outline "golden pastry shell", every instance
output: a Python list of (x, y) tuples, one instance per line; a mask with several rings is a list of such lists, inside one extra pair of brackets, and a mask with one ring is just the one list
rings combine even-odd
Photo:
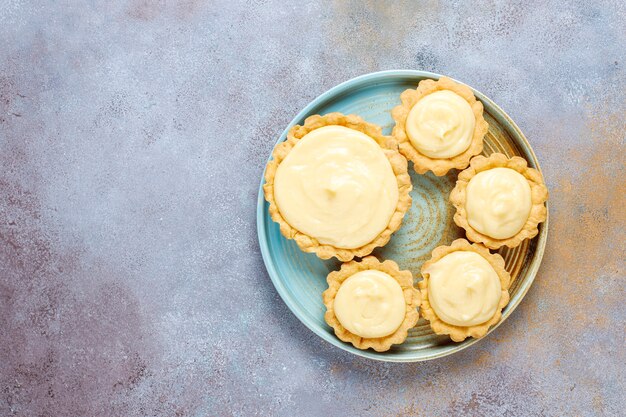
[[(538, 225), (547, 219), (547, 210), (545, 203), (548, 198), (548, 192), (540, 172), (535, 169), (528, 167), (526, 160), (516, 156), (509, 158), (500, 153), (494, 153), (488, 157), (482, 156), (473, 157), (470, 163), (470, 167), (459, 173), (456, 185), (450, 195), (450, 201), (456, 209), (454, 217), (454, 222), (465, 230), (469, 241), (482, 243), (490, 249), (497, 249), (503, 246), (513, 248), (518, 246), (526, 239), (530, 239), (538, 235)], [(496, 239), (481, 233), (471, 227), (467, 218), (467, 212), (465, 207), (467, 186), (470, 180), (478, 173), (497, 167), (503, 167), (512, 169), (524, 176), (530, 185), (532, 206), (529, 216), (525, 224), (517, 234), (507, 239)]]
[[(468, 337), (480, 338), (487, 334), (490, 327), (500, 321), (502, 309), (508, 304), (510, 298), (508, 290), (510, 286), (511, 276), (505, 269), (505, 260), (498, 254), (491, 254), (488, 249), (479, 244), (472, 244), (464, 239), (457, 239), (449, 246), (439, 246), (433, 250), (431, 259), (424, 264), (421, 269), (423, 280), (418, 283), (421, 293), (421, 299), (420, 312), (423, 317), (430, 322), (430, 325), (434, 333), (442, 335), (449, 335), (452, 340), (456, 342), (462, 341)], [(428, 291), (429, 275), (426, 271), (432, 264), (438, 261), (447, 255), (456, 251), (471, 251), (477, 253), (489, 262), (499, 277), (502, 290), (501, 296), (497, 311), (491, 319), (482, 324), (464, 327), (450, 324), (443, 321), (436, 314), (429, 301)]]
[[(478, 101), (469, 87), (458, 83), (447, 77), (442, 77), (437, 81), (430, 79), (420, 81), (416, 89), (407, 89), (400, 96), (401, 104), (393, 108), (391, 115), (396, 123), (392, 133), (398, 142), (400, 151), (407, 159), (413, 161), (415, 172), (423, 174), (430, 170), (437, 176), (445, 175), (451, 169), (462, 169), (468, 166), (471, 157), (480, 154), (483, 148), (483, 139), (487, 132), (489, 127), (483, 116), (483, 104)], [(472, 109), (476, 122), (471, 142), (468, 148), (460, 154), (449, 158), (431, 158), (421, 153), (412, 145), (405, 128), (406, 120), (413, 106), (421, 99), (430, 94), (442, 90), (446, 90), (454, 92), (466, 100)]]
[[(343, 264), (339, 270), (331, 272), (327, 277), (328, 289), (323, 292), (323, 300), (327, 310), (324, 317), (327, 324), (333, 328), (336, 335), (342, 341), (351, 343), (359, 349), (366, 349), (371, 348), (379, 352), (390, 350), (391, 345), (403, 343), (408, 335), (408, 330), (415, 326), (419, 318), (418, 308), (421, 300), (420, 292), (413, 285), (413, 277), (410, 271), (400, 269), (394, 261), (388, 260), (381, 263), (375, 256), (368, 256), (359, 261), (351, 261)], [(341, 284), (352, 275), (365, 270), (377, 270), (387, 273), (399, 283), (402, 289), (406, 306), (406, 312), (404, 320), (396, 331), (390, 335), (378, 338), (364, 338), (352, 333), (342, 326), (334, 312), (334, 301)]]
[[(409, 194), (412, 189), (412, 185), (408, 170), (407, 160), (397, 151), (397, 145), (393, 138), (383, 135), (381, 127), (365, 121), (357, 115), (346, 115), (336, 112), (323, 115), (312, 115), (306, 119), (304, 125), (295, 125), (289, 130), (286, 141), (279, 144), (274, 148), (272, 160), (268, 162), (265, 174), (264, 195), (269, 204), (269, 212), (272, 220), (279, 224), (281, 233), (287, 238), (295, 240), (302, 251), (315, 253), (320, 259), (328, 259), (334, 256), (341, 261), (345, 262), (357, 257), (362, 257), (368, 255), (377, 247), (381, 247), (387, 244), (392, 234), (400, 228), (403, 218), (411, 204), (411, 198)], [(274, 179), (278, 166), (300, 139), (313, 130), (330, 125), (344, 126), (364, 133), (372, 138), (379, 144), (390, 163), (397, 180), (399, 194), (397, 206), (386, 228), (372, 241), (361, 247), (352, 249), (338, 248), (332, 245), (319, 243), (316, 239), (297, 230), (289, 225), (280, 213), (274, 197)]]

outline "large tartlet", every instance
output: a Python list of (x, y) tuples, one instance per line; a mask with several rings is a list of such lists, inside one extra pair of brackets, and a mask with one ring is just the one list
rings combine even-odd
[[(489, 328), (500, 320), (502, 310), (509, 302), (510, 275), (505, 269), (504, 259), (500, 255), (490, 253), (488, 249), (479, 244), (472, 244), (464, 239), (457, 239), (449, 246), (439, 246), (432, 253), (432, 258), (423, 265), (421, 271), (423, 280), (418, 283), (421, 293), (420, 313), (429, 323), (435, 334), (448, 335), (454, 341), (459, 342), (469, 337), (480, 338), (488, 332)], [(456, 270), (450, 268), (450, 262), (442, 268), (437, 269), (437, 265), (456, 255), (463, 255)], [(468, 318), (455, 311), (454, 308), (467, 310), (463, 313), (474, 314)], [(484, 302), (485, 298), (490, 302), (488, 306), (480, 304), (477, 308), (476, 303)], [(431, 283), (431, 274), (436, 274), (437, 283)], [(481, 275), (481, 261), (488, 270)], [(469, 259), (470, 263), (479, 263), (475, 265), (464, 263), (465, 259)], [(441, 279), (448, 279), (448, 282), (441, 283)], [(436, 284), (437, 293), (432, 289)]]
[(523, 240), (535, 237), (538, 233), (538, 225), (547, 219), (547, 210), (545, 203), (548, 198), (548, 192), (540, 172), (528, 166), (526, 160), (520, 157), (508, 158), (498, 152), (487, 157), (479, 155), (471, 160), (470, 167), (460, 173), (455, 187), (450, 194), (450, 200), (456, 209), (454, 220), (457, 225), (465, 229), (467, 238), (473, 242), (479, 242), (491, 249), (497, 249), (506, 245), (511, 248), (519, 246)]
[[(351, 343), (359, 349), (372, 348), (379, 352), (386, 351), (394, 344), (400, 344), (407, 338), (408, 330), (416, 325), (419, 317), (418, 309), (421, 300), (420, 293), (413, 285), (413, 277), (410, 271), (400, 270), (397, 264), (389, 259), (381, 263), (373, 256), (367, 256), (359, 262), (351, 261), (342, 265), (340, 270), (331, 272), (327, 277), (329, 288), (323, 292), (323, 300), (327, 310), (324, 317), (327, 324), (333, 328), (336, 335), (342, 341)], [(353, 297), (341, 295), (344, 288), (346, 292), (352, 292)], [(384, 280), (376, 283), (377, 276), (381, 276)], [(367, 274), (377, 274), (373, 277), (368, 277)], [(354, 282), (360, 279), (364, 282)]]
[(355, 115), (344, 115), (340, 113), (331, 113), (323, 116), (314, 115), (307, 118), (303, 126), (297, 125), (288, 130), (287, 140), (276, 146), (266, 168), (264, 190), (271, 218), (280, 225), (280, 231), (286, 238), (295, 240), (302, 251), (314, 253), (323, 260), (334, 256), (343, 262), (370, 254), (374, 248), (383, 246), (389, 241), (391, 234), (398, 230), (403, 218), (411, 203), (410, 193), (412, 186), (407, 170), (407, 160), (397, 151), (397, 145), (392, 138), (383, 135), (381, 127), (367, 122)]
[(483, 139), (488, 130), (489, 124), (484, 120), (482, 103), (476, 99), (471, 89), (446, 77), (442, 77), (437, 81), (429, 79), (420, 81), (416, 89), (405, 90), (400, 96), (401, 104), (392, 109), (392, 116), (396, 123), (392, 134), (398, 140), (400, 152), (414, 163), (416, 173), (423, 174), (430, 170), (437, 176), (442, 176), (452, 169), (462, 169), (468, 166), (470, 158), (481, 153), (483, 148)]

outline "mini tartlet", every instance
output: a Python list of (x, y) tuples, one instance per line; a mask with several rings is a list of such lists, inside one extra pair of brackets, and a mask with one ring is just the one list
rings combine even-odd
[(416, 89), (405, 90), (400, 97), (402, 104), (393, 108), (392, 116), (396, 123), (392, 134), (398, 140), (400, 152), (414, 163), (416, 173), (423, 174), (430, 170), (437, 176), (442, 176), (453, 168), (462, 169), (468, 166), (470, 158), (481, 153), (483, 148), (483, 139), (489, 127), (483, 116), (483, 104), (475, 98), (471, 89), (446, 77), (442, 77), (437, 81), (429, 79), (420, 81)]
[(344, 115), (340, 113), (331, 113), (323, 116), (314, 115), (307, 118), (303, 126), (295, 125), (288, 131), (287, 140), (275, 146), (272, 159), (266, 166), (264, 192), (272, 219), (279, 224), (281, 233), (288, 239), (294, 239), (303, 252), (313, 252), (322, 259), (337, 258), (344, 261), (370, 254), (374, 248), (383, 246), (389, 241), (391, 234), (399, 229), (403, 218), (411, 203), (410, 193), (412, 186), (407, 170), (407, 160), (397, 151), (397, 145), (392, 138), (382, 135), (381, 127), (367, 122), (355, 115)]
[(342, 341), (351, 343), (359, 349), (372, 348), (378, 352), (387, 351), (394, 344), (400, 344), (407, 338), (408, 330), (416, 325), (419, 317), (418, 309), (421, 300), (420, 293), (413, 285), (413, 277), (410, 271), (400, 270), (397, 264), (389, 259), (381, 263), (373, 256), (367, 256), (359, 262), (355, 261), (344, 263), (338, 271), (331, 272), (327, 277), (329, 288), (323, 292), (323, 301), (327, 310), (324, 317), (327, 324), (333, 328), (336, 335)]
[(465, 229), (468, 240), (482, 243), (490, 249), (497, 249), (503, 246), (513, 248), (519, 246), (523, 240), (532, 238), (538, 234), (538, 225), (547, 219), (547, 210), (545, 203), (548, 198), (548, 191), (544, 183), (540, 172), (528, 166), (526, 160), (520, 157), (507, 158), (504, 154), (496, 153), (488, 157), (478, 156), (471, 160), (470, 167), (460, 173), (455, 187), (450, 194), (450, 200), (456, 209), (454, 220), (457, 225)]
[(488, 249), (479, 244), (472, 244), (464, 239), (457, 239), (449, 246), (438, 246), (432, 253), (432, 258), (423, 265), (421, 271), (423, 280), (418, 283), (421, 293), (420, 314), (429, 321), (434, 334), (449, 335), (453, 341), (460, 342), (468, 337), (481, 338), (488, 332), (489, 328), (500, 320), (502, 310), (509, 302), (510, 275), (505, 269), (504, 259), (500, 255), (490, 253)]

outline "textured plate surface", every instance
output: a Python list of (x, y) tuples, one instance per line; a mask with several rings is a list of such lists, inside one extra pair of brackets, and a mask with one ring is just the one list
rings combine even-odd
[[(327, 287), (325, 279), (328, 273), (339, 268), (340, 263), (336, 260), (322, 261), (314, 255), (301, 252), (295, 243), (281, 236), (278, 225), (271, 220), (262, 190), (263, 178), (258, 198), (257, 217), (258, 236), (263, 258), (270, 276), (278, 292), (295, 315), (308, 327), (325, 340), (343, 349), (364, 357), (390, 361), (420, 361), (444, 356), (461, 350), (479, 341), (471, 338), (459, 343), (452, 342), (447, 336), (434, 335), (426, 321), (422, 317), (404, 343), (382, 353), (371, 350), (362, 351), (337, 339), (323, 318), (325, 310), (321, 295)], [(412, 270), (416, 282), (421, 280), (419, 270), (434, 248), (464, 236), (464, 231), (453, 223), (454, 207), (447, 201), (459, 171), (454, 170), (442, 177), (415, 174), (409, 162), (413, 188), (411, 195), (413, 199), (412, 207), (405, 217), (401, 229), (393, 235), (388, 245), (373, 252), (380, 259), (393, 259), (404, 269)], [(400, 70), (378, 72), (358, 77), (336, 86), (313, 101), (295, 117), (277, 142), (284, 141), (290, 126), (301, 124), (308, 115), (337, 111), (347, 114), (356, 114), (383, 127), (383, 133), (389, 135), (394, 124), (390, 114), (391, 109), (399, 103), (400, 93), (408, 88), (413, 88), (424, 78), (438, 79), (441, 75), (419, 71)], [(505, 248), (499, 251), (506, 261), (506, 268), (512, 275), (511, 300), (503, 312), (502, 323), (518, 305), (532, 283), (542, 258), (548, 231), (547, 221), (540, 226), (538, 236), (514, 249)], [(485, 139), (484, 156), (498, 151), (508, 156), (519, 155), (525, 158), (532, 167), (539, 169), (535, 155), (520, 130), (500, 108), (482, 94), (474, 90), (476, 96), (485, 106), (485, 118), (491, 127)]]

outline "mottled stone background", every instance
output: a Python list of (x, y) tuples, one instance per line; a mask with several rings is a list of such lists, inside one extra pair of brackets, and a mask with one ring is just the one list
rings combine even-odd
[[(33, 2), (5, 0), (0, 4), (0, 416), (84, 416), (414, 415), (624, 415), (626, 350), (625, 259), (626, 6), (623, 1), (407, 2), (154, 1)], [(551, 193), (550, 237), (542, 268), (525, 300), (507, 322), (481, 343), (454, 356), (426, 363), (388, 364), (361, 359), (328, 345), (308, 330), (289, 312), (275, 291), (263, 266), (255, 229), (255, 204), (263, 166), (278, 135), (299, 109), (328, 88), (355, 76), (380, 69), (424, 69), (453, 76), (479, 89), (500, 104), (524, 130), (539, 158)]]

